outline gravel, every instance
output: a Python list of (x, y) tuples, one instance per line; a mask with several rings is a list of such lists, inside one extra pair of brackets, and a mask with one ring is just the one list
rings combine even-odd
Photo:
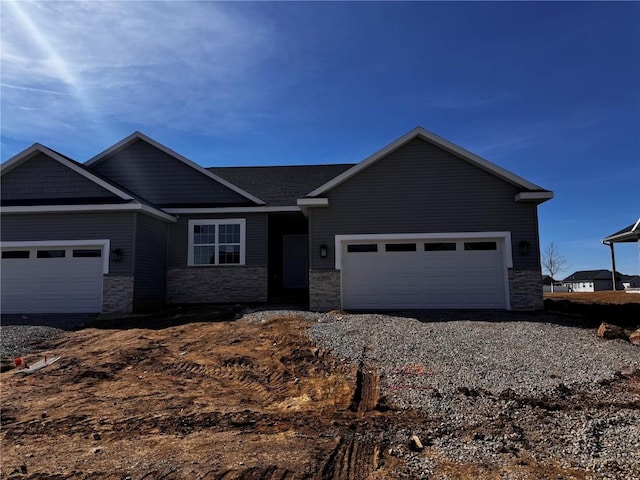
[(434, 451), (456, 464), (493, 465), (502, 473), (494, 478), (531, 478), (531, 471), (500, 468), (507, 464), (525, 465), (531, 461), (542, 477), (557, 478), (558, 471), (543, 468), (580, 469), (590, 479), (640, 478), (640, 396), (625, 386), (624, 380), (640, 368), (640, 348), (622, 340), (603, 340), (596, 337), (594, 329), (567, 324), (563, 318), (547, 315), (521, 315), (505, 312), (433, 313), (402, 316), (371, 314), (360, 315), (278, 311), (252, 313), (247, 318), (264, 322), (275, 316), (298, 315), (313, 321), (308, 333), (314, 341), (344, 360), (381, 374), (381, 397), (394, 409), (424, 412), (424, 419), (409, 430), (398, 430), (387, 435), (388, 445), (412, 467), (411, 478), (433, 478), (433, 457), (410, 452), (406, 439), (415, 433)]
[(57, 338), (61, 336), (65, 333), (63, 329), (47, 326), (25, 325), (4, 325), (0, 327), (0, 355), (4, 358), (14, 358), (23, 356), (36, 351), (35, 345), (40, 342)]

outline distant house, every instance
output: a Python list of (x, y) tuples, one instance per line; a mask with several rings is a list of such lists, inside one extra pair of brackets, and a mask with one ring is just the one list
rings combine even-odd
[[(597, 270), (577, 271), (564, 279), (562, 283), (572, 292), (593, 292), (598, 291), (613, 290), (612, 281), (612, 272), (608, 270)], [(616, 289), (623, 289), (621, 281), (622, 275), (616, 272)]]
[(542, 277), (543, 293), (556, 292), (567, 292), (569, 288), (563, 286), (562, 282), (555, 279), (548, 275), (543, 275)]
[(621, 275), (621, 283), (625, 290), (634, 289), (640, 288), (640, 275)]

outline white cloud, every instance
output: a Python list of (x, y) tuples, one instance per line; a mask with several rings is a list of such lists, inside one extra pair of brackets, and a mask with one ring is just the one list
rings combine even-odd
[(129, 125), (162, 126), (199, 132), (227, 131), (239, 127), (239, 117), (250, 118), (268, 109), (268, 89), (260, 81), (260, 70), (274, 52), (275, 35), (269, 27), (257, 19), (239, 15), (237, 9), (229, 9), (228, 5), (211, 2), (20, 2), (8, 1), (3, 4), (2, 33), (2, 135), (19, 138), (29, 132), (41, 142), (54, 137), (56, 131), (75, 130), (78, 135), (86, 135), (88, 129), (100, 130), (115, 120)]

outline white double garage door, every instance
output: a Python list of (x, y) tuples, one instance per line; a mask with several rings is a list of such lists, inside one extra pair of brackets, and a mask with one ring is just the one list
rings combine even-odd
[(510, 232), (482, 232), (480, 233), (376, 235), (336, 236), (336, 268), (341, 270), (342, 306), (346, 309), (509, 309), (508, 280), (508, 267), (512, 266)]
[(103, 277), (108, 268), (108, 241), (72, 241), (64, 243), (57, 242), (3, 243), (1, 250), (0, 299), (0, 310), (3, 314), (54, 313), (94, 313), (102, 311)]

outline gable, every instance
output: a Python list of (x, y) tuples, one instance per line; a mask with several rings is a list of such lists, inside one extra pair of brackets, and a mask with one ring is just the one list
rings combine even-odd
[(384, 204), (396, 210), (413, 211), (417, 203), (427, 200), (432, 209), (435, 204), (442, 213), (470, 202), (481, 203), (494, 207), (502, 203), (514, 203), (514, 196), (519, 192), (518, 188), (502, 179), (420, 138), (415, 138), (332, 189), (326, 194), (330, 205), (335, 205), (335, 200), (348, 201), (366, 201), (384, 208)]
[(90, 160), (86, 165), (90, 169), (119, 184), (149, 201), (161, 207), (250, 206), (264, 202), (149, 138), (137, 132)]
[[(1, 197), (3, 205), (29, 205), (44, 204), (115, 203), (123, 201), (123, 199), (95, 182), (41, 151), (35, 151), (33, 155), (8, 171), (4, 172), (0, 178)], [(78, 170), (83, 168), (77, 165)]]

